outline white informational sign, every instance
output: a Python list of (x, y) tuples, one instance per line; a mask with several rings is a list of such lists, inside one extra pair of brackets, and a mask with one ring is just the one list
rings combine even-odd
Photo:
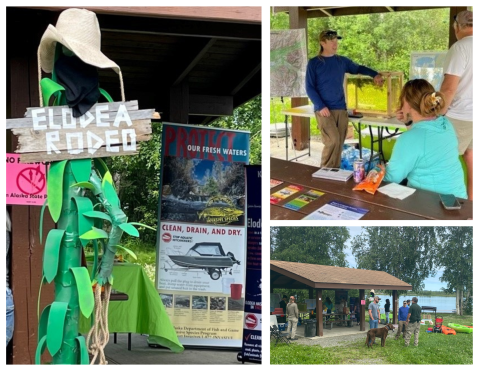
[(439, 91), (443, 78), (443, 70), (444, 62), (447, 52), (448, 51), (434, 51), (430, 52), (411, 52), (410, 75), (410, 80), (415, 79), (424, 79), (430, 82), (434, 87), (436, 91)]
[(158, 290), (185, 291), (192, 293), (219, 293), (232, 294), (232, 284), (234, 284), (233, 290), (240, 290), (244, 293), (244, 269), (245, 263), (244, 258), (245, 244), (244, 227), (230, 227), (188, 224), (177, 222), (162, 222), (160, 235), (163, 242), (160, 246), (159, 270), (163, 270), (162, 279), (158, 281)]

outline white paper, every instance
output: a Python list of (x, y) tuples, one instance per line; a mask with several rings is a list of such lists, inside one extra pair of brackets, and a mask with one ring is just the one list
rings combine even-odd
[(378, 188), (378, 191), (391, 197), (394, 198), (402, 200), (409, 196), (415, 192), (415, 189), (397, 184), (398, 183), (391, 183), (382, 187)]

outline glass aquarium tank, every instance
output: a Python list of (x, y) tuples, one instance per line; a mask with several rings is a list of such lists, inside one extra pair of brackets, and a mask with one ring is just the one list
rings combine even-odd
[(366, 116), (371, 116), (388, 118), (395, 117), (395, 111), (397, 110), (400, 95), (403, 84), (403, 72), (380, 72), (384, 79), (384, 83), (382, 87), (375, 86), (372, 78), (368, 76), (345, 74), (344, 86), (347, 105), (347, 110), (353, 110)]

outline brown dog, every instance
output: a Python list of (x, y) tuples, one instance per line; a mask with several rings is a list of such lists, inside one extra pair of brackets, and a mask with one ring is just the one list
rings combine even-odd
[[(390, 323), (385, 326), (386, 327), (380, 328), (371, 329), (367, 332), (367, 336), (365, 344), (369, 347), (371, 347), (376, 337), (382, 338), (381, 339), (381, 346), (384, 347), (385, 345), (386, 338), (388, 334), (389, 329), (390, 330), (394, 333), (394, 328), (392, 324)], [(371, 342), (372, 344), (369, 343)]]

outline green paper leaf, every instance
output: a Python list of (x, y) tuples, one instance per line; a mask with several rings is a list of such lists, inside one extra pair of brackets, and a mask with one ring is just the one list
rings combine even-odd
[(39, 328), (37, 336), (38, 342), (45, 336), (47, 335), (48, 318), (49, 318), (50, 309), (51, 303), (44, 308), (44, 309), (40, 318), (39, 324)]
[(95, 158), (94, 161), (94, 165), (97, 170), (101, 176), (101, 178), (104, 178), (105, 175), (109, 170), (106, 164), (103, 160), (102, 158)]
[(70, 162), (72, 170), (72, 171), (77, 182), (86, 182), (90, 179), (91, 167), (92, 166), (90, 157), (85, 159), (79, 159), (73, 160)]
[(65, 319), (68, 307), (68, 303), (64, 302), (54, 302), (51, 304), (47, 328), (47, 347), (51, 355), (54, 356), (61, 348), (63, 341), (64, 328), (65, 324)]
[(39, 236), (40, 244), (42, 244), (43, 240), (43, 225), (44, 213), (45, 209), (48, 204), (48, 197), (44, 202), (41, 209), (40, 215), (39, 232)]
[(52, 229), (49, 233), (46, 240), (43, 261), (43, 274), (45, 278), (48, 283), (52, 282), (56, 276), (58, 271), (59, 256), (60, 248), (65, 231), (57, 229)]
[(90, 278), (91, 278), (91, 281), (95, 276), (97, 271), (98, 263), (98, 242), (100, 241), (94, 240), (93, 242), (94, 256), (93, 265)]
[(82, 239), (94, 240), (95, 239), (108, 238), (108, 233), (105, 231), (104, 230), (93, 227), (91, 228), (93, 229), (79, 236)]
[(110, 182), (102, 182), (102, 187), (103, 193), (105, 197), (112, 206), (119, 206), (120, 202), (117, 194), (112, 184), (108, 183)]
[(121, 248), (122, 249), (126, 252), (136, 260), (137, 260), (137, 257), (135, 253), (127, 248), (121, 245), (116, 245), (117, 248)]
[(37, 347), (35, 355), (35, 364), (40, 365), (41, 363), (41, 356), (44, 352), (46, 345), (47, 336), (45, 334), (40, 340), (37, 345)]
[[(86, 197), (72, 197), (75, 203), (77, 208), (78, 220), (78, 233), (80, 236), (87, 232), (91, 230), (94, 224), (92, 220), (84, 216), (87, 212), (93, 211), (93, 207), (92, 203), (90, 199)], [(80, 238), (83, 248), (88, 244), (89, 240)]]
[(109, 215), (103, 212), (97, 211), (91, 211), (83, 213), (84, 216), (92, 218), (102, 219), (112, 223), (112, 221)]
[(88, 350), (86, 344), (85, 338), (83, 336), (79, 336), (75, 338), (78, 343), (78, 344), (80, 351), (80, 355), (79, 364), (83, 365), (87, 365), (90, 363), (89, 358)]
[(118, 227), (122, 229), (123, 231), (132, 236), (139, 237), (139, 233), (137, 229), (132, 225), (129, 223), (123, 223), (118, 226)]
[(103, 176), (102, 179), (102, 188), (104, 185), (104, 183), (108, 183), (112, 185), (113, 187), (113, 179), (111, 173), (107, 170)]
[(89, 182), (80, 182), (72, 185), (71, 187), (78, 187), (85, 188), (89, 189), (93, 191), (95, 189), (93, 184)]
[(110, 275), (108, 278), (108, 282), (111, 283), (109, 284), (113, 286), (114, 282), (114, 278), (113, 275)]
[(83, 267), (73, 267), (69, 269), (74, 273), (76, 283), (79, 300), (79, 304), (81, 312), (87, 319), (91, 314), (94, 308), (94, 297), (91, 282), (87, 268)]
[(49, 206), (49, 210), (51, 215), (54, 222), (57, 223), (60, 217), (62, 209), (63, 189), (63, 178), (65, 167), (67, 163), (67, 160), (51, 163), (48, 173), (47, 180), (47, 195)]
[(142, 223), (136, 222), (131, 222), (128, 224), (135, 225), (136, 225), (144, 227), (152, 230), (157, 231), (157, 229), (155, 228)]

